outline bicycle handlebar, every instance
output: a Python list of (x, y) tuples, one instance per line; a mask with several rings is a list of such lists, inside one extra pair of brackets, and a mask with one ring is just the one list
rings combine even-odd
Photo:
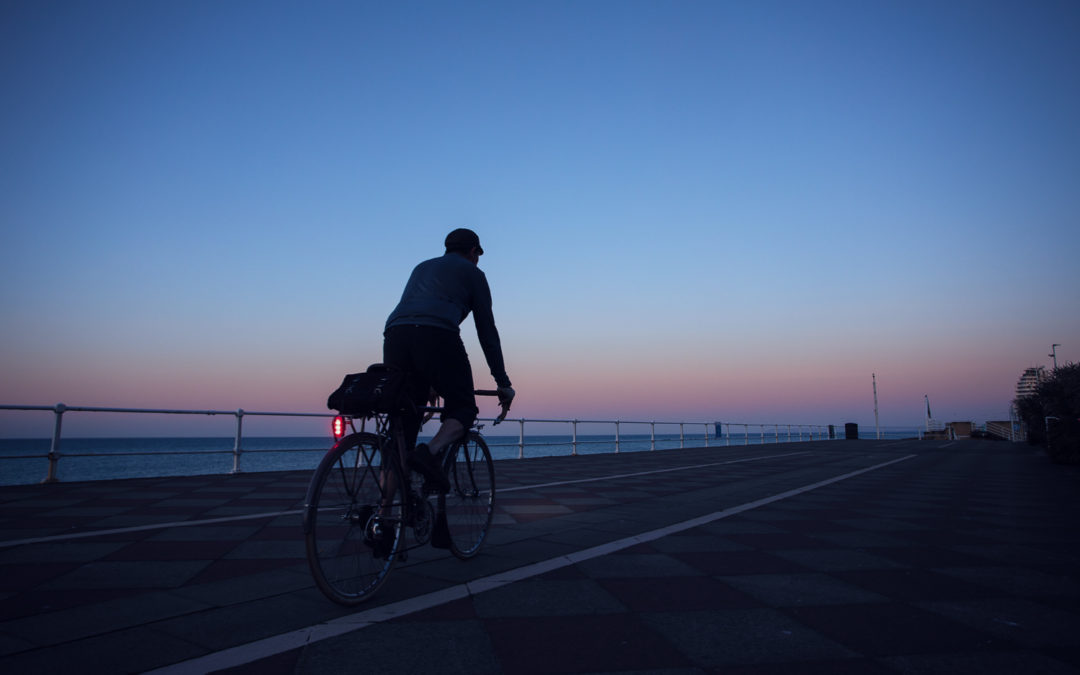
[[(510, 403), (503, 404), (501, 403), (502, 411), (498, 417), (494, 419), (493, 426), (497, 425), (505, 419), (510, 409)], [(496, 390), (474, 390), (474, 395), (481, 396), (498, 396), (499, 392)]]
[[(493, 426), (505, 420), (510, 408), (510, 403), (500, 403), (502, 411), (498, 417), (494, 419)], [(445, 408), (438, 406), (426, 406), (418, 408), (419, 412), (428, 413), (442, 412)], [(498, 390), (474, 390), (474, 395), (481, 396), (498, 396)]]

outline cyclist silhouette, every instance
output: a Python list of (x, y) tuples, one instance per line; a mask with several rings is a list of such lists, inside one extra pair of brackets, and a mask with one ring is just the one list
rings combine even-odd
[[(505, 368), (500, 340), (493, 316), (491, 294), (485, 275), (477, 266), (483, 251), (477, 233), (461, 227), (450, 232), (445, 239), (445, 255), (419, 263), (413, 270), (398, 304), (386, 321), (383, 362), (410, 373), (408, 395), (418, 407), (424, 406), (432, 389), (445, 400), (440, 428), (428, 444), (418, 444), (408, 456), (408, 465), (423, 475), (429, 483), (444, 492), (449, 489), (449, 482), (440, 467), (440, 455), (449, 444), (461, 438), (473, 424), (478, 414), (471, 367), (460, 333), (460, 324), (472, 312), (478, 337), (491, 373), (497, 385), (500, 404), (507, 409), (515, 395)], [(403, 430), (409, 447), (414, 446), (421, 424), (419, 415), (408, 415)]]

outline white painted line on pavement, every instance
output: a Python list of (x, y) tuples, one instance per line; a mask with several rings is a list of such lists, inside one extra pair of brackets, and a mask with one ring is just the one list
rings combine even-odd
[(45, 543), (91, 537), (151, 530), (214, 524), (275, 517), (286, 515), (302, 514), (303, 510), (271, 512), (188, 521), (178, 521), (163, 523), (102, 530), (98, 530), (18, 540), (0, 541), (0, 548), (31, 544)]
[(677, 467), (623, 474), (617, 474), (600, 477), (560, 481), (501, 489), (497, 489), (497, 494), (502, 494), (510, 492), (550, 487), (609, 480), (658, 474), (670, 472), (705, 468), (737, 463), (748, 462), (806, 454), (810, 454), (810, 451), (801, 451), (774, 455), (760, 456), (727, 461)]
[[(32, 544), (46, 543), (98, 536), (129, 533), (142, 531), (217, 524), (238, 521), (302, 514), (304, 509), (273, 512), (186, 521), (177, 521), (103, 530), (95, 530), (83, 532), (7, 541), (0, 541), (0, 548)], [(708, 467), (777, 458), (811, 453), (809, 450), (775, 455), (762, 456), (735, 460), (633, 473), (621, 474), (501, 489), (497, 489), (497, 494), (555, 486), (602, 481)]]
[(177, 675), (200, 674), (246, 664), (322, 640), (437, 606), (581, 562), (706, 524), (898, 463), (918, 456), (913, 454), (847, 473), (706, 515), (633, 536), (503, 572), (445, 589), (345, 616), (319, 624), (227, 649), (151, 671), (149, 675)]

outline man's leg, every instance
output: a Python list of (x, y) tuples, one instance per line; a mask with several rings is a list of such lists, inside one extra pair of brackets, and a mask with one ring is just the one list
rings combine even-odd
[(474, 391), (471, 366), (463, 344), (459, 335), (450, 333), (441, 333), (437, 348), (433, 351), (437, 356), (431, 374), (432, 384), (444, 399), (444, 412), (441, 426), (428, 445), (432, 454), (437, 455), (447, 448), (450, 444), (463, 438), (467, 429), (472, 425), (478, 412)]
[(449, 484), (442, 472), (438, 456), (452, 443), (462, 438), (475, 419), (477, 411), (474, 394), (471, 367), (460, 336), (454, 332), (432, 328), (425, 336), (427, 348), (414, 354), (422, 363), (422, 370), (430, 380), (433, 387), (443, 398), (445, 411), (442, 417), (442, 425), (429, 443), (418, 445), (414, 454), (410, 459), (410, 465), (447, 490)]
[(429, 442), (416, 445), (415, 449), (408, 459), (408, 466), (424, 475), (426, 479), (443, 491), (449, 490), (449, 482), (441, 469), (440, 454), (453, 442), (463, 437), (465, 428), (461, 421), (453, 418), (444, 418), (443, 422), (433, 438)]
[(464, 436), (465, 429), (463, 424), (459, 420), (451, 418), (447, 418), (442, 423), (438, 431), (428, 443), (429, 452), (434, 455), (438, 455), (447, 447), (452, 443), (460, 439)]

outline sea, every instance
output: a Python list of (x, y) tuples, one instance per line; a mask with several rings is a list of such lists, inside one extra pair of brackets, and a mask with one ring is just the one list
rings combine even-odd
[[(313, 470), (334, 441), (328, 437), (243, 437), (239, 459), (234, 456), (234, 437), (62, 438), (56, 477), (63, 482), (111, 480), (128, 478), (231, 473), (237, 464), (240, 472)], [(621, 435), (617, 446), (613, 435), (577, 435), (576, 454), (659, 451), (688, 447), (716, 447), (771, 444), (788, 440), (786, 434), (753, 433), (718, 437), (687, 433), (681, 440), (678, 434), (662, 435)], [(0, 439), (0, 486), (40, 483), (48, 474), (50, 439)], [(523, 450), (518, 436), (484, 435), (494, 459), (512, 459), (521, 457), (568, 456), (574, 453), (575, 447), (571, 435), (526, 435)], [(916, 438), (919, 430), (891, 428), (881, 433), (884, 439)], [(843, 439), (843, 427), (837, 427), (837, 438)], [(864, 428), (862, 438), (869, 438)]]

